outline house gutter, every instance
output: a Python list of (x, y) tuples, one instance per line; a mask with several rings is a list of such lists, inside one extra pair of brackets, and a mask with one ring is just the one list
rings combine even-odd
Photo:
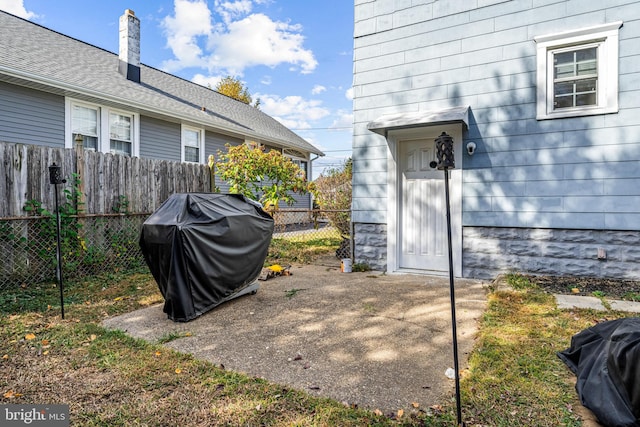
[[(100, 92), (86, 89), (72, 84), (62, 83), (58, 81), (30, 73), (26, 72), (16, 72), (4, 66), (0, 66), (0, 73), (16, 79), (56, 88), (66, 92), (69, 91), (84, 95), (93, 97), (122, 105), (134, 107), (139, 110), (168, 117), (172, 117), (192, 123), (196, 123), (209, 128), (230, 133), (234, 135), (240, 135), (244, 138), (245, 137), (253, 138), (283, 146), (293, 148), (298, 148), (282, 140), (268, 137), (254, 132), (240, 132), (236, 129), (223, 125), (218, 125), (214, 126), (208, 123), (202, 121), (198, 121), (195, 116), (187, 116), (178, 113), (174, 114), (166, 111), (150, 108), (140, 103)], [(68, 96), (65, 92), (64, 96)]]

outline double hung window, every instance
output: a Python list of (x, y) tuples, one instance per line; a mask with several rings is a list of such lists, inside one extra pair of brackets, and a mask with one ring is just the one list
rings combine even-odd
[(183, 126), (182, 131), (182, 161), (199, 163), (204, 162), (203, 153), (204, 153), (203, 146), (203, 131), (199, 129)]
[(133, 143), (132, 136), (132, 116), (113, 112), (109, 114), (110, 149), (111, 153), (132, 156), (132, 147)]
[(84, 148), (88, 150), (131, 156), (138, 156), (139, 125), (138, 124), (139, 118), (138, 114), (117, 111), (109, 107), (91, 104), (66, 98), (66, 147), (71, 149), (79, 134), (82, 138)]
[(536, 37), (537, 49), (537, 119), (545, 119), (618, 112), (618, 34), (622, 21), (583, 29)]
[(98, 145), (100, 124), (99, 119), (99, 108), (74, 104), (72, 107), (72, 131), (74, 139), (78, 134), (82, 136), (84, 149), (96, 151), (99, 147)]
[(553, 93), (553, 110), (586, 106), (594, 106), (598, 104), (598, 89), (597, 45), (557, 51), (553, 55), (554, 64)]

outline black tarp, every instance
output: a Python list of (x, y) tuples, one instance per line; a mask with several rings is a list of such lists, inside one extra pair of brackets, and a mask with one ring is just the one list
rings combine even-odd
[(572, 337), (570, 348), (557, 354), (577, 376), (576, 389), (583, 405), (591, 410), (603, 425), (610, 427), (640, 427), (640, 318), (634, 317), (603, 322), (580, 332)]
[(261, 207), (258, 203), (236, 194), (185, 193), (172, 195), (143, 224), (140, 236), (140, 247), (145, 260), (165, 300), (164, 311), (173, 321), (189, 321), (222, 303), (258, 288), (256, 283), (266, 258), (274, 227), (273, 219)]

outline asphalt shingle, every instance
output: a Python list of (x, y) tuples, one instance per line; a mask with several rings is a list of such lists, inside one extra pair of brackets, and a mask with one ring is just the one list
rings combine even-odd
[(0, 12), (0, 81), (6, 81), (92, 102), (101, 103), (160, 118), (178, 120), (288, 148), (323, 155), (320, 150), (270, 116), (251, 106), (194, 83), (146, 65), (141, 65), (141, 83), (129, 81), (118, 72), (118, 55), (1, 11)]

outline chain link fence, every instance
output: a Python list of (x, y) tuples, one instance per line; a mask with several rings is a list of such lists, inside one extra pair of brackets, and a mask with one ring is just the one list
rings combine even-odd
[(314, 239), (325, 239), (331, 241), (336, 247), (336, 258), (352, 258), (351, 239), (352, 234), (349, 210), (310, 210), (282, 209), (273, 214), (275, 225), (273, 239), (283, 239), (313, 242)]
[[(63, 273), (64, 280), (72, 280), (106, 272), (131, 271), (145, 267), (138, 243), (140, 227), (149, 214), (133, 215), (112, 214), (108, 215), (66, 216), (61, 218), (61, 249)], [(0, 255), (4, 261), (0, 265), (0, 290), (20, 286), (24, 287), (36, 283), (56, 281), (56, 252), (57, 244), (56, 217), (20, 217), (0, 219)]]
[[(150, 214), (109, 214), (105, 215), (61, 216), (61, 247), (63, 274), (65, 280), (77, 280), (101, 273), (146, 270), (146, 265), (139, 247), (139, 235), (142, 224)], [(56, 282), (56, 263), (57, 233), (55, 216), (0, 218), (0, 291), (46, 282)], [(315, 239), (324, 239), (336, 248), (336, 256), (343, 258), (351, 257), (350, 233), (340, 232), (330, 217), (349, 217), (349, 211), (282, 210), (274, 213), (275, 228), (273, 238), (313, 244)]]

